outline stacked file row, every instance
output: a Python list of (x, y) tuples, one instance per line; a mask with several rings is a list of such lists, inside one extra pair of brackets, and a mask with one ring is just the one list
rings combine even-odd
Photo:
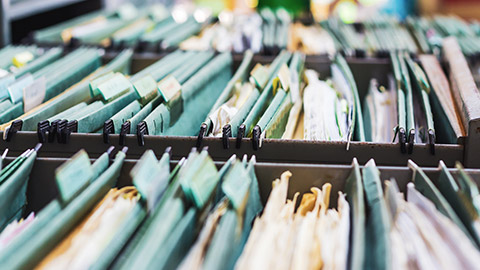
[(210, 18), (207, 13), (194, 17), (192, 12), (182, 9), (170, 12), (163, 5), (157, 5), (141, 7), (137, 7), (130, 3), (119, 6), (115, 11), (96, 11), (38, 31), (33, 33), (33, 41), (40, 44), (67, 44), (100, 45), (104, 47), (122, 48), (135, 46), (141, 42), (143, 47), (157, 50), (161, 48), (166, 49), (178, 46), (179, 43), (199, 31), (204, 23)]
[[(216, 49), (220, 51), (230, 51), (243, 52), (248, 49), (258, 52), (276, 53), (280, 50), (287, 47), (289, 27), (292, 19), (286, 10), (281, 9), (275, 12), (267, 9), (260, 13), (242, 14), (235, 14), (231, 12), (222, 12), (218, 17), (218, 23), (210, 23), (214, 20), (208, 9), (200, 8), (190, 8), (180, 5), (169, 10), (161, 5), (156, 5), (138, 8), (130, 4), (124, 4), (114, 11), (98, 11), (34, 32), (33, 37), (33, 43), (44, 44), (98, 45), (114, 50), (134, 47), (141, 51), (151, 51), (155, 52), (172, 49), (178, 47), (196, 50)], [(190, 38), (199, 33), (203, 29), (200, 37)]]
[(178, 47), (187, 50), (207, 50), (211, 49), (221, 52), (228, 51), (241, 53), (249, 49), (256, 53), (275, 55), (281, 50), (287, 48), (292, 51), (300, 51), (306, 54), (325, 54), (332, 55), (336, 52), (341, 52), (347, 56), (366, 57), (388, 57), (390, 51), (404, 50), (412, 54), (429, 53), (439, 54), (442, 45), (442, 39), (452, 36), (457, 38), (464, 54), (472, 60), (480, 53), (479, 41), (479, 23), (475, 21), (466, 21), (458, 17), (438, 15), (430, 17), (409, 17), (404, 23), (391, 15), (376, 14), (365, 20), (350, 24), (345, 24), (336, 16), (324, 21), (307, 25), (303, 24), (299, 18), (295, 19), (284, 9), (273, 10), (267, 9), (249, 13), (222, 11), (214, 18), (208, 9), (178, 5), (168, 9), (160, 5), (141, 7), (126, 4), (113, 11), (98, 11), (34, 32), (33, 42), (41, 44), (82, 44), (99, 45), (113, 49), (135, 48), (141, 51), (152, 51), (171, 50)]
[[(448, 39), (449, 47), (444, 52), (452, 68), (449, 81), (435, 56), (420, 56), (420, 65), (412, 60), (407, 53), (391, 54), (391, 61), (375, 67), (365, 64), (348, 63), (338, 54), (332, 62), (306, 61), (303, 55), (284, 51), (267, 62), (255, 63), (253, 54), (249, 51), (235, 64), (230, 54), (215, 54), (211, 52), (174, 51), (131, 76), (127, 73), (132, 56), (132, 51), (122, 52), (107, 64), (54, 98), (24, 113), (20, 112), (5, 121), (1, 127), (8, 142), (18, 131), (36, 131), (40, 142), (53, 142), (68, 143), (72, 133), (103, 133), (103, 143), (109, 143), (112, 137), (117, 144), (132, 146), (132, 136), (137, 140), (138, 156), (142, 150), (138, 146), (153, 147), (146, 142), (152, 134), (189, 141), (189, 147), (217, 142), (215, 148), (225, 149), (222, 159), (227, 159), (230, 151), (244, 151), (247, 140), (252, 150), (259, 150), (259, 160), (303, 160), (331, 162), (346, 162), (370, 147), (378, 147), (382, 153), (391, 153), (384, 164), (393, 165), (411, 158), (423, 165), (432, 165), (442, 159), (450, 166), (458, 159), (470, 167), (476, 159), (469, 159), (467, 153), (473, 154), (475, 135), (470, 131), (478, 119), (475, 105), (478, 95), (472, 85), (473, 80), (458, 45), (453, 39)], [(326, 154), (325, 159), (315, 159), (312, 151), (305, 153), (308, 157), (277, 155), (262, 148), (267, 144), (281, 152), (284, 147), (333, 147), (337, 155), (348, 154), (341, 161)], [(372, 150), (369, 156), (383, 155)], [(232, 76), (232, 64), (237, 67)], [(359, 159), (365, 162), (369, 157)]]
[[(413, 264), (420, 269), (429, 269), (433, 262), (438, 269), (473, 269), (480, 256), (478, 222), (480, 210), (478, 185), (480, 177), (479, 170), (465, 170), (458, 163), (456, 169), (449, 169), (441, 162), (438, 168), (421, 168), (411, 161), (408, 167), (377, 167), (373, 160), (360, 167), (355, 159), (351, 165), (299, 165), (276, 163), (256, 163), (255, 158), (238, 160), (234, 155), (226, 162), (216, 163), (210, 158), (207, 150), (192, 149), (188, 156), (173, 162), (170, 147), (159, 159), (148, 149), (139, 160), (125, 160), (126, 147), (115, 153), (112, 146), (97, 159), (91, 161), (87, 153), (82, 150), (69, 159), (40, 158), (35, 155), (43, 150), (38, 146), (17, 157), (2, 157), (0, 192), (12, 197), (1, 206), (0, 266), (18, 268), (60, 268), (129, 269), (134, 266), (141, 269), (202, 269), (229, 269), (274, 268), (279, 265), (289, 268), (382, 269), (398, 268), (407, 269)], [(388, 179), (383, 190), (382, 179)]]

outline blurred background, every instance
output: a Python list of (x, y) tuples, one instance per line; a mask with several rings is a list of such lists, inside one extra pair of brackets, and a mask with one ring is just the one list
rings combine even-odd
[(209, 7), (216, 15), (222, 10), (245, 10), (260, 9), (266, 7), (276, 8), (283, 7), (295, 16), (312, 16), (317, 21), (321, 21), (331, 15), (337, 15), (344, 23), (352, 23), (378, 12), (393, 14), (404, 20), (408, 15), (454, 14), (468, 20), (473, 19), (480, 19), (480, 0), (474, 0), (197, 0), (193, 1), (187, 0), (179, 0), (175, 1), (169, 0), (1, 0), (1, 45), (19, 42), (35, 30), (44, 28), (93, 11), (101, 9), (114, 10), (124, 3), (129, 2), (137, 6), (159, 3), (169, 7), (179, 4), (192, 4)]

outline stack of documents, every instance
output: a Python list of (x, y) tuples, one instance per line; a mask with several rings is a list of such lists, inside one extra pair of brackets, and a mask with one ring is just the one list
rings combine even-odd
[(464, 55), (472, 58), (477, 57), (480, 52), (480, 29), (478, 21), (474, 21), (468, 22), (459, 17), (452, 15), (436, 15), (430, 18), (426, 17), (411, 17), (407, 19), (408, 26), (412, 32), (421, 48), (423, 53), (434, 53), (438, 55), (440, 54), (440, 49), (442, 46), (442, 39), (451, 36), (456, 37)]
[(244, 249), (236, 264), (234, 269), (347, 269), (350, 223), (350, 209), (343, 193), (339, 192), (338, 209), (329, 209), (331, 184), (326, 184), (321, 188), (313, 187), (310, 193), (303, 194), (300, 205), (296, 207), (299, 193), (295, 194), (293, 200), (287, 200), (287, 194), (291, 173), (287, 171), (282, 174), (281, 179), (274, 180), (273, 187), (264, 210), (262, 216), (256, 219), (251, 233)]
[[(28, 63), (21, 69), (19, 69), (3, 78), (4, 87), (1, 91), (3, 100), (1, 104), (2, 110), (0, 113), (0, 123), (4, 124), (30, 111), (39, 105), (54, 98), (70, 86), (76, 83), (100, 66), (101, 60), (100, 52), (96, 49), (80, 48), (60, 58), (62, 51), (54, 48), (50, 50), (43, 55)], [(29, 69), (26, 74), (23, 69)]]
[(287, 194), (291, 172), (283, 172), (281, 179), (275, 180), (262, 216), (256, 219), (250, 235), (243, 251), (235, 265), (235, 269), (270, 268), (295, 269), (413, 269), (475, 269), (480, 256), (478, 242), (480, 218), (478, 218), (478, 188), (459, 165), (459, 176), (456, 181), (441, 162), (439, 167), (440, 175), (436, 185), (413, 163), (409, 164), (414, 172), (413, 181), (407, 184), (406, 192), (407, 198), (400, 191), (395, 179), (385, 180), (385, 193), (382, 188), (380, 173), (371, 159), (361, 171), (355, 160), (350, 176), (346, 179), (345, 194), (339, 191), (337, 209), (329, 209), (331, 184), (324, 184), (322, 188), (313, 187), (310, 193), (305, 193), (298, 205), (299, 193), (295, 194), (291, 200), (287, 198)]
[[(119, 6), (115, 11), (96, 11), (44, 29), (34, 32), (34, 41), (41, 44), (48, 44), (65, 43), (99, 45), (111, 48), (119, 48), (134, 47), (140, 44), (140, 49), (147, 49), (156, 51), (161, 48), (166, 49), (177, 46), (184, 40), (200, 31), (202, 27), (203, 23), (207, 23), (210, 19), (209, 13), (187, 9), (181, 7), (175, 7), (171, 10), (169, 10), (161, 4), (137, 7), (130, 3)], [(194, 13), (198, 15), (195, 18)]]
[(36, 80), (29, 86), (23, 88), (24, 93), (23, 98), (12, 104), (1, 114), (2, 118), (2, 130), (8, 129), (12, 120), (21, 121), (20, 130), (34, 130), (41, 129), (39, 122), (55, 115), (56, 114), (74, 106), (91, 99), (91, 95), (88, 86), (88, 82), (94, 77), (107, 73), (115, 71), (128, 72), (129, 69), (132, 52), (128, 51), (120, 54), (106, 66), (100, 67), (101, 58), (99, 49), (91, 49), (79, 48), (66, 56), (39, 70), (31, 75)]
[(388, 56), (388, 53), (398, 50), (408, 51), (410, 53), (417, 53), (419, 50), (414, 38), (405, 26), (400, 23), (399, 20), (389, 15), (376, 14), (356, 24), (345, 24), (337, 17), (332, 17), (320, 23), (331, 35), (335, 40), (339, 51), (342, 50), (346, 55), (359, 57), (370, 56)]
[(219, 171), (206, 150), (198, 152), (194, 148), (187, 159), (182, 159), (174, 169), (170, 172), (170, 152), (168, 148), (159, 161), (150, 149), (146, 152), (130, 172), (134, 186), (115, 188), (125, 156), (125, 149), (117, 154), (110, 166), (111, 148), (92, 164), (86, 152), (82, 150), (56, 170), (55, 177), (59, 196), (36, 214), (10, 224), (1, 234), (0, 264), (16, 268), (32, 268), (53, 269), (66, 267), (103, 269), (110, 267), (129, 269), (133, 266), (143, 269), (157, 268), (161, 269), (178, 267), (186, 269), (197, 268), (221, 269), (233, 267), (247, 240), (253, 220), (262, 210), (257, 179), (254, 172), (255, 158), (238, 160), (234, 155)]
[[(0, 251), (0, 265), (16, 268), (33, 268), (70, 233), (82, 220), (100, 200), (115, 184), (123, 164), (126, 150), (118, 152), (110, 166), (109, 155), (112, 149), (108, 152), (103, 154), (92, 164), (86, 152), (82, 150), (70, 160), (57, 169), (55, 175), (59, 196), (38, 212), (33, 220), (20, 232), (13, 236), (10, 240)], [(128, 212), (128, 209), (116, 209), (122, 207), (119, 199), (112, 202), (108, 201), (115, 198), (110, 194), (97, 209), (99, 214), (105, 214), (106, 221), (115, 224), (115, 219), (108, 217), (108, 213), (117, 213)], [(65, 256), (59, 259), (58, 265), (63, 265), (63, 261), (68, 260), (68, 255), (75, 246), (70, 247), (62, 242), (65, 246), (56, 251)], [(100, 221), (92, 217), (84, 225), (94, 228), (105, 229), (106, 224), (91, 224)], [(100, 248), (109, 239), (109, 235), (104, 233), (96, 239), (98, 244), (94, 248)], [(87, 252), (82, 255), (82, 263), (97, 259)], [(120, 190), (125, 193), (124, 199), (131, 199), (135, 196), (124, 189)], [(78, 234), (80, 238), (83, 234), (84, 227), (78, 227)], [(108, 227), (107, 232), (112, 232), (112, 227)], [(91, 242), (92, 238), (88, 238), (87, 244)], [(111, 210), (110, 203), (115, 204)], [(113, 191), (115, 196), (119, 191)], [(121, 219), (121, 215), (116, 217)], [(65, 251), (65, 254), (60, 251)]]
[(291, 25), (289, 29), (288, 46), (288, 51), (299, 51), (307, 55), (334, 55), (337, 49), (338, 45), (329, 33), (319, 25), (311, 25), (307, 26), (299, 22), (296, 22)]
[(180, 44), (180, 48), (186, 50), (206, 50), (213, 49), (220, 52), (232, 52), (243, 53), (248, 49), (255, 53), (260, 53), (263, 47), (262, 17), (257, 13), (249, 13), (245, 14), (228, 11), (222, 11), (218, 16), (218, 21), (208, 26), (200, 32), (198, 36), (191, 37)]
[[(177, 51), (170, 54), (152, 65), (132, 76), (127, 77), (132, 51), (127, 49), (105, 66), (101, 68), (51, 101), (37, 107), (30, 112), (23, 115), (18, 115), (14, 120), (23, 122), (23, 130), (37, 130), (41, 139), (52, 141), (56, 138), (61, 142), (66, 142), (66, 136), (72, 132), (88, 133), (103, 132), (107, 143), (109, 134), (120, 133), (123, 137), (130, 133), (136, 133), (143, 141), (143, 135), (168, 135), (191, 136), (197, 135), (198, 128), (207, 115), (210, 109), (231, 76), (232, 55), (226, 53), (217, 55), (212, 52), (187, 52)], [(3, 129), (10, 127), (10, 123), (5, 123)]]
[[(383, 190), (380, 172), (372, 159), (362, 169), (355, 159), (347, 179), (337, 179), (320, 187), (312, 186), (309, 193), (288, 196), (292, 175), (288, 170), (275, 180), (265, 207), (261, 203), (259, 185), (255, 172), (255, 158), (239, 160), (234, 155), (219, 168), (210, 157), (206, 149), (199, 152), (194, 148), (188, 156), (177, 162), (170, 162), (171, 148), (166, 149), (159, 161), (152, 150), (147, 150), (130, 171), (133, 186), (117, 186), (117, 179), (122, 175), (126, 147), (112, 158), (113, 146), (92, 163), (83, 149), (55, 170), (55, 178), (58, 196), (36, 213), (25, 214), (23, 210), (26, 200), (26, 184), (39, 147), (26, 151), (1, 171), (0, 189), (4, 190), (2, 222), (0, 237), (0, 265), (17, 269), (37, 268), (42, 269), (72, 268), (79, 269), (153, 269), (250, 269), (254, 268), (313, 269), (431, 269), (432, 265), (437, 269), (475, 269), (480, 257), (480, 189), (458, 163), (456, 179), (441, 161), (435, 179), (431, 179), (413, 162), (408, 163), (413, 175), (410, 183), (400, 178), (406, 198), (394, 178), (387, 180)], [(339, 190), (338, 194), (331, 194), (331, 190)]]
[(457, 143), (458, 138), (465, 135), (459, 112), (455, 104), (448, 80), (435, 56), (431, 55), (419, 55), (420, 63), (413, 61), (407, 52), (393, 52), (389, 54), (392, 62), (393, 74), (389, 75), (387, 87), (380, 85), (375, 78), (371, 80), (367, 94), (363, 101), (363, 113), (365, 128), (365, 137), (367, 141), (378, 142), (393, 142), (397, 136), (401, 147), (402, 152), (412, 152), (414, 143), (429, 143), (432, 154), (436, 152), (434, 146), (436, 141), (443, 143)]

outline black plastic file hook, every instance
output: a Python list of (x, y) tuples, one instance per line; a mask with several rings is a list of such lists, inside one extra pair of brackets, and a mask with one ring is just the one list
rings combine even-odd
[(200, 128), (197, 139), (196, 143), (196, 147), (199, 148), (201, 147), (203, 139), (207, 132), (207, 125), (206, 123), (202, 123), (200, 127)]
[(397, 126), (395, 129), (395, 134), (393, 139), (393, 143), (395, 140), (397, 135), (398, 135), (400, 147), (401, 153), (405, 154), (407, 152), (406, 147), (406, 133), (404, 128), (401, 128)]
[(6, 137), (6, 141), (9, 142), (13, 136), (13, 134), (18, 133), (16, 132), (21, 131), (23, 125), (23, 121), (21, 120), (16, 120), (12, 122), (7, 132)]
[(40, 143), (45, 143), (47, 140), (47, 132), (49, 132), (50, 128), (50, 124), (48, 120), (44, 120), (37, 123), (37, 136)]
[(48, 134), (48, 142), (52, 143), (54, 140), (56, 135), (57, 129), (58, 124), (61, 120), (58, 119), (51, 122)]
[(62, 129), (60, 134), (58, 135), (61, 135), (61, 142), (65, 144), (69, 142), (70, 136), (72, 132), (77, 132), (78, 130), (78, 122), (77, 120), (74, 120), (67, 122), (66, 127)]
[(237, 134), (236, 147), (238, 150), (241, 147), (241, 143), (243, 138), (245, 134), (246, 128), (245, 124), (241, 124), (238, 128)]
[(103, 133), (103, 140), (106, 144), (110, 143), (109, 136), (109, 134), (114, 134), (114, 124), (112, 119), (109, 119), (104, 122)]
[(432, 155), (435, 155), (435, 135), (434, 130), (430, 129), (428, 132), (428, 140), (430, 148), (430, 151)]
[(68, 121), (64, 119), (65, 120), (60, 120), (58, 121), (56, 126), (56, 130), (54, 134), (54, 136), (57, 136), (57, 142), (59, 143), (63, 143), (62, 136), (62, 131), (67, 125)]
[(412, 154), (413, 152), (414, 142), (415, 134), (415, 130), (410, 130), (408, 138), (408, 154)]
[(224, 149), (229, 149), (230, 145), (229, 138), (233, 137), (232, 136), (231, 124), (227, 124), (223, 127), (222, 131), (222, 135), (223, 145)]
[(144, 135), (148, 135), (149, 134), (148, 129), (148, 127), (145, 121), (141, 121), (137, 126), (137, 137), (138, 143), (140, 146), (144, 146), (145, 144), (144, 139)]
[(253, 128), (252, 133), (252, 140), (253, 148), (254, 150), (258, 150), (261, 146), (261, 139), (262, 134), (260, 126), (257, 125)]
[(126, 135), (131, 133), (131, 122), (127, 120), (122, 124), (119, 137), (119, 144), (121, 145), (125, 145), (126, 141)]

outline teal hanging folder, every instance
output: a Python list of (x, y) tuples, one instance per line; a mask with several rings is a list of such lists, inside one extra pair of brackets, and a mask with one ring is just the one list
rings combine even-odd
[[(21, 247), (12, 242), (8, 249), (1, 252), (0, 257), (0, 265), (16, 268), (32, 268), (60, 242), (74, 227), (106, 193), (115, 183), (120, 173), (121, 167), (125, 158), (125, 152), (119, 152), (111, 166), (102, 173), (98, 178), (62, 209), (58, 201), (55, 201), (46, 207), (52, 217), (46, 215), (44, 219), (37, 218), (36, 222), (19, 236), (28, 235), (32, 236), (36, 228), (35, 235), (28, 240), (28, 245), (25, 241)], [(43, 223), (49, 225), (42, 227), (37, 226)], [(18, 247), (14, 251), (10, 247)], [(21, 238), (18, 240), (27, 240)], [(39, 215), (44, 211), (42, 210)]]
[(345, 189), (347, 197), (347, 200), (350, 206), (351, 224), (349, 249), (348, 254), (349, 261), (348, 263), (349, 269), (364, 269), (365, 256), (369, 253), (365, 250), (366, 242), (365, 236), (366, 230), (366, 210), (364, 192), (361, 175), (358, 163), (356, 159), (354, 159), (352, 165), (352, 171), (347, 179)]

